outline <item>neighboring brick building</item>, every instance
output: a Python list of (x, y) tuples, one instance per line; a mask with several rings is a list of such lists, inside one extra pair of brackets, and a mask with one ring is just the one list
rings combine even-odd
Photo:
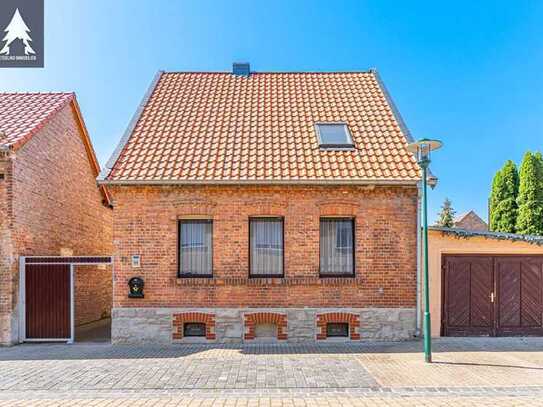
[[(375, 71), (351, 73), (253, 73), (245, 65), (236, 65), (233, 73), (159, 73), (99, 181), (112, 193), (113, 207), (114, 274), (112, 338), (115, 343), (216, 341), (223, 342), (264, 340), (293, 341), (376, 338), (381, 339), (405, 339), (415, 332), (416, 283), (417, 183), (420, 178), (418, 167), (406, 148), (408, 134)], [(129, 296), (128, 281), (135, 276), (144, 280), (144, 298)]]
[[(9, 344), (19, 341), (19, 256), (111, 255), (111, 211), (107, 194), (103, 187), (98, 187), (95, 181), (99, 168), (75, 98), (74, 93), (0, 93), (0, 344)], [(75, 324), (78, 325), (99, 319), (110, 314), (111, 304), (111, 269), (78, 265), (75, 275)]]
[(488, 231), (488, 227), (487, 223), (482, 220), (472, 209), (468, 212), (460, 215), (454, 218), (454, 228), (458, 228), (473, 231), (477, 231), (481, 232)]

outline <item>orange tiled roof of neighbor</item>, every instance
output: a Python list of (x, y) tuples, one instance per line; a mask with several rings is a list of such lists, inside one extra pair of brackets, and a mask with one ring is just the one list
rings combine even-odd
[(74, 93), (0, 93), (0, 146), (14, 149), (25, 143), (34, 134), (45, 125), (52, 116), (74, 98)]
[[(375, 71), (364, 72), (308, 73), (269, 73), (251, 72), (249, 76), (240, 76), (222, 72), (183, 72), (159, 73), (133, 122), (101, 178), (104, 183), (124, 183), (277, 182), (378, 182), (415, 183), (420, 177), (418, 167), (412, 155), (406, 150), (408, 136), (402, 129), (402, 123), (376, 73)], [(321, 149), (315, 130), (316, 122), (346, 122), (351, 133), (355, 149), (342, 151)]]

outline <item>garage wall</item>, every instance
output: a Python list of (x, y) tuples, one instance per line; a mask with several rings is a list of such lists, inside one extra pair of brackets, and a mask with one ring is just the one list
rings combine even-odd
[(436, 337), (440, 336), (441, 321), (442, 293), (442, 254), (492, 254), (496, 255), (503, 254), (536, 254), (543, 255), (543, 247), (525, 242), (506, 240), (500, 240), (482, 237), (477, 237), (461, 238), (451, 234), (447, 234), (441, 231), (429, 230), (429, 274), (430, 293), (432, 336)]

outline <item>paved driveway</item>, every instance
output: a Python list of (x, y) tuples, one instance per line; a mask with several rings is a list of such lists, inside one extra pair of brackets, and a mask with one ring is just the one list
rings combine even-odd
[(514, 338), (478, 339), (443, 339), (435, 342), (434, 364), (422, 363), (421, 342), (359, 344), (355, 345), (310, 345), (298, 346), (276, 345), (226, 346), (181, 345), (169, 347), (148, 347), (114, 346), (106, 344), (56, 345), (25, 345), (0, 349), (0, 406), (57, 405), (172, 405), (194, 406), (213, 405), (353, 405), (497, 405), (543, 405), (543, 338)]

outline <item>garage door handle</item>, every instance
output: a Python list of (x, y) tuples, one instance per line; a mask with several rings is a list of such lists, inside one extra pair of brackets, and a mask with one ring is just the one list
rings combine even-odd
[(490, 295), (491, 304), (492, 303), (494, 303), (494, 293), (493, 291)]

